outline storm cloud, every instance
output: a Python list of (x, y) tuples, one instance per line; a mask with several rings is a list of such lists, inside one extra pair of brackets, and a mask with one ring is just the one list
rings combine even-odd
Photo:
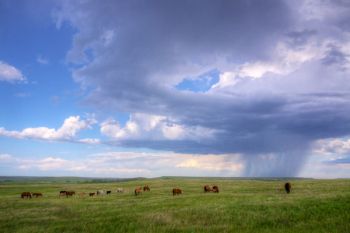
[[(88, 94), (85, 102), (99, 109), (112, 109), (116, 111), (130, 113), (131, 118), (124, 128), (117, 122), (108, 128), (109, 144), (120, 146), (138, 147), (186, 153), (240, 154), (246, 168), (245, 175), (256, 176), (297, 176), (315, 140), (348, 136), (350, 131), (350, 105), (349, 101), (350, 7), (345, 1), (270, 1), (68, 1), (57, 8), (54, 15), (58, 28), (67, 23), (77, 30), (70, 50), (67, 55), (67, 61), (73, 64), (73, 77)], [(196, 80), (209, 72), (219, 80), (202, 93), (176, 88), (183, 80)], [(137, 120), (137, 114), (141, 114), (150, 121), (142, 122)], [(176, 136), (167, 137), (169, 130)], [(142, 136), (146, 131), (150, 136)], [(182, 132), (195, 132), (188, 135)]]

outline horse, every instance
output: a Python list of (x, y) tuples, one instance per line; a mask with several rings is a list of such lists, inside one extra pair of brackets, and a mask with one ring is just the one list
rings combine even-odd
[(288, 181), (287, 183), (285, 183), (284, 187), (287, 194), (289, 194), (291, 191), (291, 185)]
[(117, 192), (119, 193), (123, 193), (124, 192), (123, 188), (117, 188)]
[(104, 195), (105, 193), (105, 191), (103, 190), (97, 190), (96, 193), (98, 195)]
[(209, 185), (205, 185), (204, 188), (204, 192), (211, 192), (212, 190)]
[(95, 195), (95, 193), (89, 193), (90, 198), (91, 197)]
[(41, 193), (33, 193), (32, 196), (38, 198), (39, 197), (43, 197), (43, 194)]
[(219, 193), (219, 189), (218, 186), (214, 185), (212, 188), (212, 192), (217, 193)]
[(106, 192), (107, 195), (111, 194), (111, 191), (109, 190), (107, 191)]
[(173, 192), (173, 196), (176, 195), (182, 194), (182, 190), (178, 188), (175, 188), (171, 191)]
[(67, 197), (71, 196), (75, 195), (75, 191), (66, 191), (66, 197), (69, 198)]
[(29, 192), (22, 192), (21, 194), (21, 198), (32, 198), (32, 194)]
[(59, 196), (59, 197), (64, 196), (66, 196), (66, 192), (68, 191), (60, 191)]
[(146, 185), (143, 187), (143, 191), (150, 191), (150, 189), (148, 185)]
[(136, 196), (142, 193), (142, 187), (139, 187), (135, 188), (135, 192), (134, 190), (135, 196)]

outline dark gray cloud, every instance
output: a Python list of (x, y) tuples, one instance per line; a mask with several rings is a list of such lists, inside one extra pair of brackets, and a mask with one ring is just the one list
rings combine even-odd
[[(177, 124), (187, 126), (198, 126), (216, 130), (215, 137), (200, 139), (164, 140), (126, 139), (114, 140), (111, 144), (123, 146), (140, 147), (189, 153), (241, 153), (246, 162), (246, 175), (292, 176), (297, 174), (313, 141), (324, 138), (347, 136), (350, 129), (349, 77), (348, 38), (342, 30), (349, 23), (345, 12), (350, 8), (338, 8), (343, 2), (327, 2), (328, 11), (315, 4), (294, 4), (282, 1), (84, 1), (80, 2), (67, 2), (55, 13), (58, 24), (68, 22), (78, 30), (67, 57), (70, 62), (79, 63), (83, 66), (73, 71), (74, 79), (90, 92), (87, 102), (101, 109), (114, 109), (118, 111), (168, 116)], [(177, 90), (175, 86), (186, 78), (198, 76), (216, 68), (222, 74), (231, 73), (229, 86), (222, 77), (218, 86), (205, 93), (195, 93)]]
[(330, 46), (329, 50), (325, 56), (322, 60), (324, 65), (331, 65), (336, 64), (334, 65), (343, 66), (346, 70), (347, 63), (348, 65), (349, 56), (341, 51), (336, 47), (334, 46)]

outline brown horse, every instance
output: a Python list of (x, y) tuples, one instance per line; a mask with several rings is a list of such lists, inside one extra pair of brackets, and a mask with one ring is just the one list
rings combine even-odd
[(143, 187), (143, 191), (150, 191), (150, 189), (148, 185), (146, 185)]
[(75, 195), (75, 191), (66, 191), (66, 197), (69, 198), (67, 197), (71, 196)]
[(135, 196), (136, 196), (142, 193), (142, 187), (139, 187), (135, 188), (135, 192), (134, 190)]
[(39, 197), (43, 197), (43, 194), (41, 193), (33, 193), (32, 196), (38, 198)]
[(288, 192), (288, 195), (291, 191), (291, 185), (288, 181), (287, 183), (285, 183), (284, 187), (287, 194)]
[(182, 190), (178, 188), (175, 188), (171, 191), (173, 192), (173, 196), (176, 195), (182, 194)]
[(59, 197), (64, 196), (66, 196), (66, 192), (68, 191), (60, 191), (59, 196)]
[(32, 198), (32, 194), (29, 192), (22, 192), (21, 194), (21, 198)]
[(106, 192), (107, 195), (111, 194), (111, 191), (109, 190), (107, 191)]
[(204, 192), (211, 192), (212, 190), (210, 186), (209, 185), (205, 185), (204, 188)]
[(95, 195), (95, 193), (89, 193), (90, 198), (91, 197)]
[(218, 186), (214, 185), (212, 188), (212, 192), (219, 193), (219, 189)]

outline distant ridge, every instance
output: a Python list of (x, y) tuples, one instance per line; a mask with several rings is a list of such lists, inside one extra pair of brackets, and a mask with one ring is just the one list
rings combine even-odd
[(48, 176), (0, 176), (0, 183), (9, 182), (13, 182), (13, 181), (26, 183), (27, 182), (32, 182), (34, 181), (40, 183), (50, 183), (54, 182), (61, 183), (92, 183), (111, 182), (115, 182), (130, 181), (134, 180), (147, 179), (143, 177), (127, 178), (111, 178), (105, 177), (107, 178), (95, 177), (85, 177), (63, 176), (58, 177)]
[(174, 179), (178, 178), (185, 179), (214, 179), (233, 180), (298, 180), (309, 179), (313, 179), (315, 178), (301, 177), (213, 177), (195, 176), (161, 176), (160, 179)]

